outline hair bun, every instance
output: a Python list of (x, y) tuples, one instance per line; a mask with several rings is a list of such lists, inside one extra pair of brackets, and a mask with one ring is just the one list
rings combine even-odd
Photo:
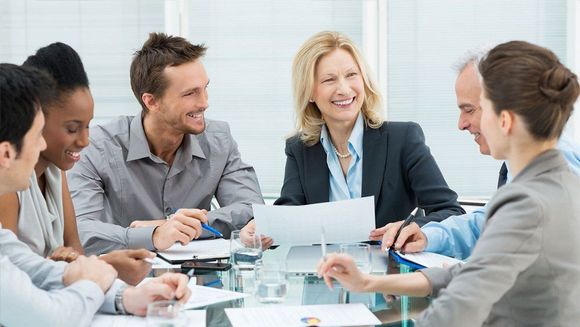
[(545, 71), (541, 77), (539, 83), (539, 88), (542, 94), (552, 102), (567, 105), (571, 104), (578, 95), (579, 87), (576, 75), (561, 64), (558, 64), (550, 69)]

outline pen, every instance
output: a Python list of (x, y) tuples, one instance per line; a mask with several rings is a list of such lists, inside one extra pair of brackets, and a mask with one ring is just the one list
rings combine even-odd
[(219, 237), (222, 237), (223, 239), (223, 234), (217, 230), (210, 226), (204, 223), (201, 224), (201, 225), (203, 229), (204, 229), (214, 234)]
[(326, 261), (326, 257), (327, 251), (326, 246), (325, 235), (325, 231), (324, 226), (321, 226), (321, 248), (323, 260)]
[(399, 236), (402, 229), (406, 227), (410, 224), (412, 223), (415, 218), (415, 215), (419, 208), (417, 207), (411, 212), (409, 216), (405, 219), (403, 223), (398, 230), (393, 241), (393, 243), (390, 248), (390, 249), (395, 250), (394, 247), (395, 243)]

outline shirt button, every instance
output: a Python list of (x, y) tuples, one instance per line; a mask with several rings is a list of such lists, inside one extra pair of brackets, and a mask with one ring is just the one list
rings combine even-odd
[(165, 207), (165, 212), (166, 214), (170, 214), (173, 213), (173, 209), (171, 207), (167, 207), (166, 209)]

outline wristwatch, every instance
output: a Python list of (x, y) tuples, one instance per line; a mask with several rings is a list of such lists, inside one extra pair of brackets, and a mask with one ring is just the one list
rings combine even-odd
[(127, 285), (123, 285), (123, 286), (119, 288), (115, 295), (115, 302), (114, 300), (115, 306), (115, 310), (116, 314), (122, 315), (126, 315), (128, 314), (123, 304), (123, 294), (125, 290), (127, 287)]

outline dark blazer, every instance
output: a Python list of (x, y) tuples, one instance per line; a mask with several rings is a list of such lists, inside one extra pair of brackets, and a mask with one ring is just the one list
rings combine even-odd
[[(421, 226), (429, 221), (440, 221), (452, 215), (458, 215), (466, 213), (457, 202), (457, 194), (448, 187), (434, 159), (425, 143), (424, 135), (420, 126), (411, 122), (385, 122), (379, 129), (365, 127), (363, 139), (362, 197), (374, 195), (376, 227), (381, 227), (388, 223), (404, 219), (417, 206), (425, 210), (425, 217), (418, 217), (416, 221)], [(312, 146), (306, 146), (297, 135), (287, 140), (285, 150), (287, 157), (285, 176), (280, 198), (276, 200), (275, 205), (300, 205), (325, 202), (329, 202), (330, 174), (326, 161), (326, 154), (320, 142)]]

